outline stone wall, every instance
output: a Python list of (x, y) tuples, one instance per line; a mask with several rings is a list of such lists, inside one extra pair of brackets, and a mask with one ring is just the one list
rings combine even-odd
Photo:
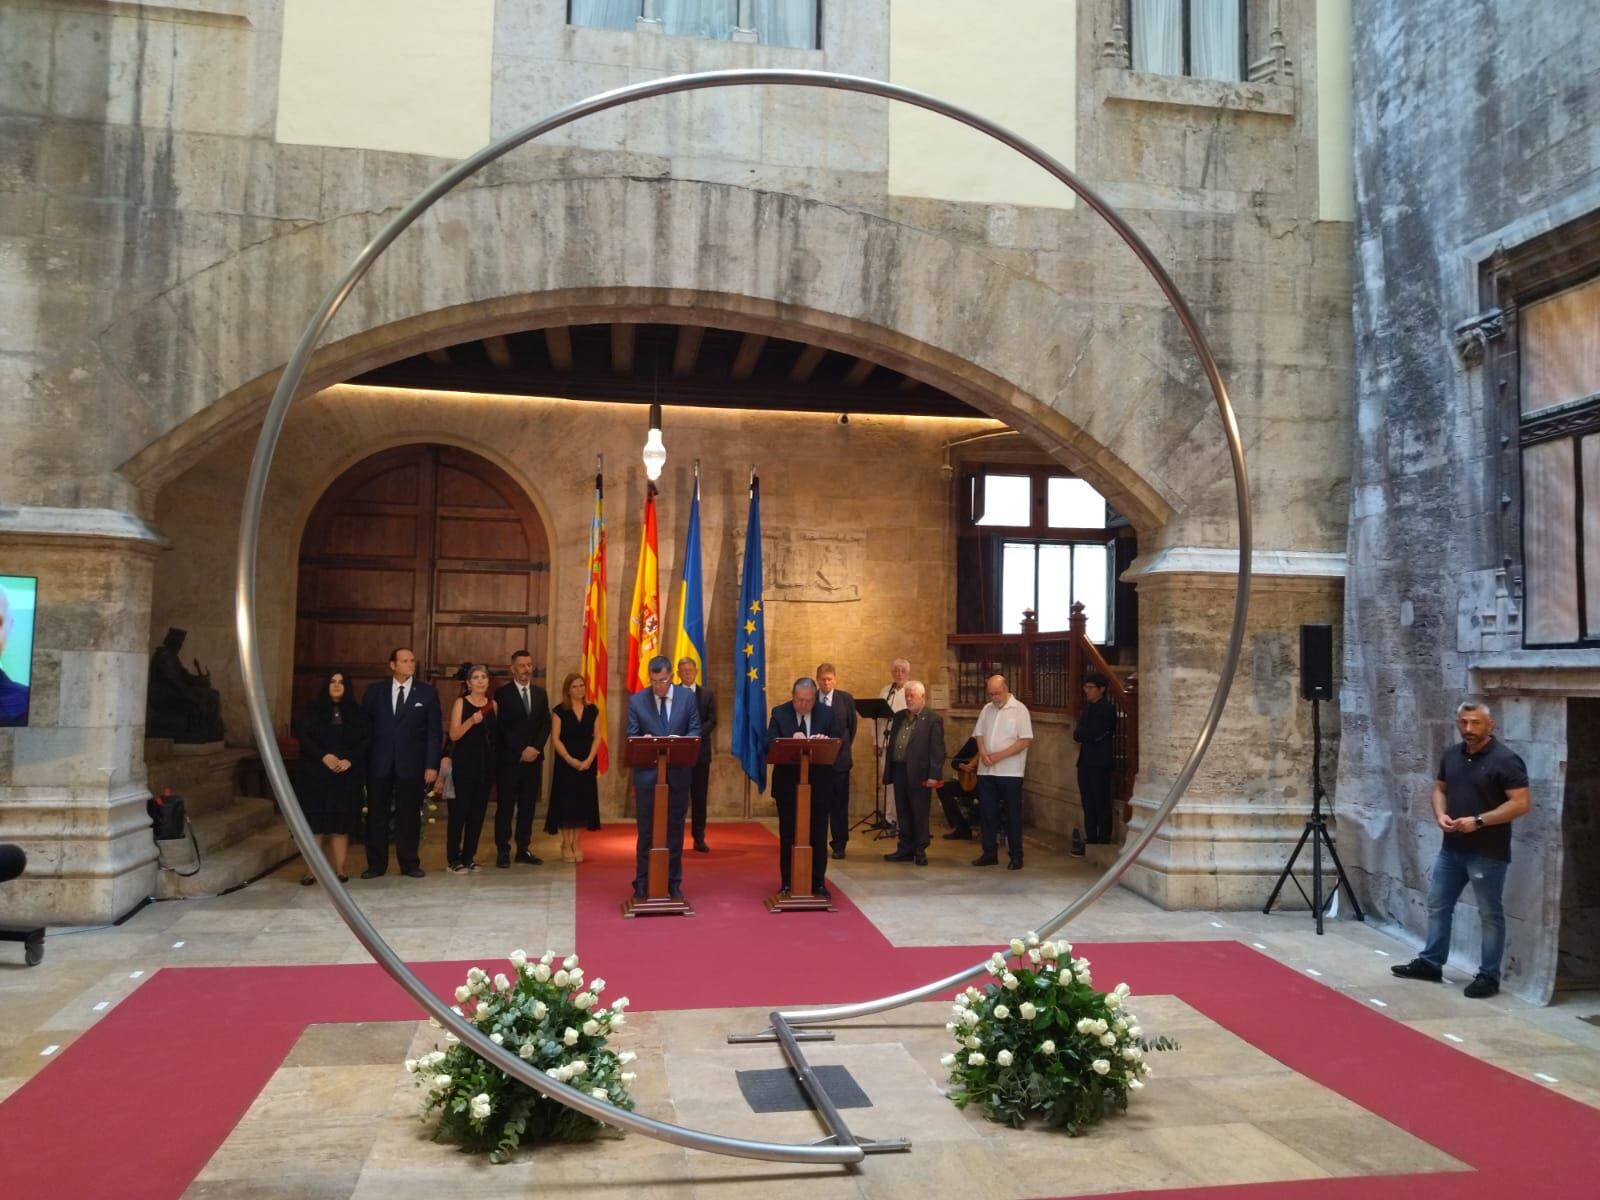
[[(694, 461), (702, 463), (702, 570), (708, 645), (706, 681), (722, 698), (712, 801), (719, 815), (743, 812), (743, 777), (729, 753), (735, 629), (751, 464), (761, 476), (770, 705), (787, 699), (789, 682), (832, 660), (845, 690), (876, 695), (894, 657), (909, 657), (938, 700), (947, 693), (945, 639), (952, 627), (953, 503), (941, 467), (944, 443), (995, 427), (990, 421), (855, 416), (844, 426), (831, 414), (764, 414), (667, 408), (663, 432), (669, 455), (658, 498), (659, 560), (666, 629), (673, 629)], [(621, 738), (624, 719), (621, 685), (645, 480), (638, 455), (647, 421), (643, 407), (545, 399), (431, 394), (340, 386), (305, 401), (292, 415), (277, 462), (264, 524), (261, 566), (261, 631), (277, 730), (286, 731), (299, 534), (322, 491), (352, 462), (397, 442), (440, 441), (474, 450), (503, 466), (524, 486), (548, 524), (552, 563), (548, 679), (551, 692), (578, 665), (595, 453), (605, 454), (609, 559), (612, 737)], [(162, 490), (156, 519), (175, 547), (157, 562), (152, 629), (176, 625), (191, 631), (185, 651), (213, 666), (231, 739), (250, 740), (233, 636), (232, 576), (239, 510), (238, 481), (247, 467), (254, 439), (239, 438), (218, 449)], [(815, 594), (786, 575), (778, 551), (817, 534), (850, 545), (856, 553), (837, 582), (857, 598), (837, 601), (790, 598)], [(857, 806), (872, 807), (872, 771), (862, 768), (852, 779)], [(621, 771), (612, 771), (604, 789), (612, 813), (624, 804)]]
[[(1517, 825), (1506, 899), (1510, 923), (1507, 985), (1528, 998), (1547, 999), (1554, 979), (1560, 888), (1559, 856), (1567, 695), (1600, 695), (1600, 652), (1523, 652), (1519, 639), (1486, 638), (1477, 615), (1516, 603), (1494, 595), (1493, 575), (1503, 567), (1492, 382), (1454, 353), (1451, 329), (1479, 312), (1478, 265), (1492, 253), (1599, 205), (1600, 7), (1590, 0), (1570, 5), (1455, 4), (1440, 0), (1364, 0), (1356, 5), (1357, 415), (1351, 505), (1338, 797), (1346, 861), (1371, 916), (1422, 937), (1427, 872), (1439, 842), (1427, 805), (1439, 756), (1454, 739), (1453, 708), (1465, 696), (1486, 695), (1500, 712), (1499, 735), (1529, 761), (1534, 811)], [(1454, 941), (1463, 968), (1476, 966), (1477, 928), (1464, 899)]]

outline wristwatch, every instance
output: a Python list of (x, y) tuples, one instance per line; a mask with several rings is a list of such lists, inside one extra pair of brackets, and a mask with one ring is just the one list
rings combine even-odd
[(1481, 815), (1475, 815), (1476, 828), (1481, 829), (1485, 826), (1485, 822), (1483, 816)]

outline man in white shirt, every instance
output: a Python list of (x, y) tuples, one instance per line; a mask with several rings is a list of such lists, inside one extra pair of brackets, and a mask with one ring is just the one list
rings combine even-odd
[(1006, 823), (1010, 870), (1020, 870), (1023, 864), (1022, 839), (1022, 788), (1028, 748), (1033, 738), (1030, 715), (1026, 707), (1009, 692), (1005, 676), (995, 674), (986, 681), (987, 702), (978, 719), (974, 735), (978, 752), (978, 784), (983, 853), (972, 864), (979, 867), (998, 864), (998, 829), (1002, 813)]

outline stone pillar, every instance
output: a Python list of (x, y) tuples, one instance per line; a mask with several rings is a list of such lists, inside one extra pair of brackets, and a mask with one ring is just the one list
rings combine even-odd
[[(1126, 886), (1168, 909), (1260, 909), (1303, 831), (1311, 808), (1312, 728), (1310, 703), (1299, 699), (1298, 636), (1301, 623), (1340, 624), (1343, 556), (1292, 552), (1260, 552), (1257, 559), (1245, 645), (1227, 708), (1203, 765), (1169, 820), (1124, 879)], [(1167, 550), (1134, 564), (1127, 574), (1138, 583), (1140, 620), (1139, 680), (1141, 773), (1135, 788), (1130, 832), (1142, 829), (1190, 751), (1215, 688), (1232, 617), (1237, 557), (1231, 551)], [(1322, 703), (1322, 784), (1331, 797), (1338, 740), (1338, 703)], [(1282, 906), (1305, 907), (1297, 891), (1287, 884)], [(1310, 886), (1309, 848), (1296, 868)]]
[(29, 856), (26, 874), (4, 888), (3, 910), (9, 919), (35, 918), (57, 924), (105, 923), (123, 916), (154, 891), (155, 853), (145, 804), (148, 798), (143, 749), (153, 562), (164, 541), (139, 519), (113, 510), (26, 507), (0, 510), (0, 574), (38, 577), (38, 604), (33, 660), (30, 724), (26, 728), (0, 729), (0, 842), (18, 842)]

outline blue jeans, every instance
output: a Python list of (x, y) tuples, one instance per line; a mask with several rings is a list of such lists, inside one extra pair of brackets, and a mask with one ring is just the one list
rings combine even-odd
[(1455, 849), (1445, 844), (1441, 848), (1433, 866), (1427, 902), (1429, 919), (1426, 945), (1419, 955), (1421, 961), (1442, 969), (1449, 957), (1454, 906), (1470, 879), (1479, 909), (1482, 937), (1480, 974), (1499, 982), (1505, 942), (1505, 924), (1502, 897), (1509, 862)]

